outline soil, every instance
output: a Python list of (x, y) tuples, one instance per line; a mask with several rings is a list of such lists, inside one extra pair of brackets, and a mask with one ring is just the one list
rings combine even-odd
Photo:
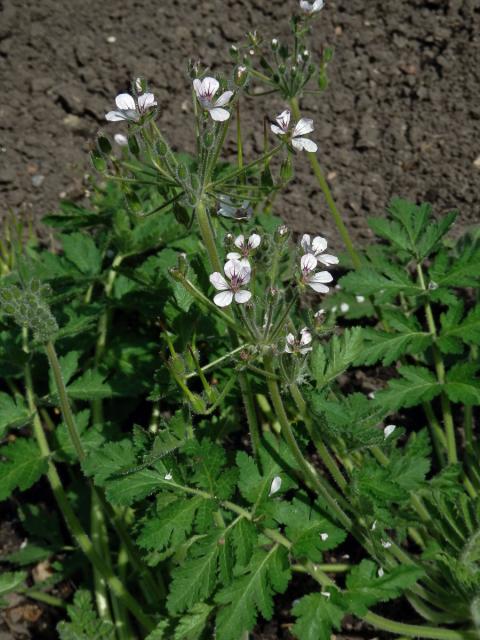
[[(104, 113), (112, 107), (115, 94), (129, 88), (130, 79), (142, 74), (150, 81), (159, 102), (159, 124), (177, 148), (192, 150), (191, 111), (187, 59), (198, 59), (215, 71), (232, 69), (228, 48), (248, 30), (257, 29), (267, 37), (282, 36), (297, 2), (250, 0), (176, 0), (152, 3), (148, 0), (71, 0), (65, 3), (54, 0), (0, 0), (0, 80), (5, 93), (0, 108), (0, 190), (5, 208), (32, 213), (36, 219), (57, 206), (59, 198), (85, 198), (84, 174), (90, 171), (88, 150), (98, 130), (120, 131), (119, 124), (105, 124)], [(315, 119), (319, 154), (339, 205), (356, 239), (367, 240), (366, 216), (381, 213), (392, 195), (429, 200), (439, 212), (458, 207), (462, 228), (479, 221), (480, 194), (476, 188), (480, 170), (480, 0), (328, 0), (316, 26), (315, 49), (327, 44), (335, 47), (335, 57), (330, 67), (330, 86), (321, 98), (304, 99), (303, 111)], [(277, 201), (277, 210), (296, 231), (322, 232), (340, 245), (323, 200), (311, 175), (306, 157), (298, 159), (296, 184)], [(277, 115), (285, 106), (279, 97), (249, 102), (245, 128), (254, 131), (247, 149), (251, 155), (260, 149), (262, 115)]]

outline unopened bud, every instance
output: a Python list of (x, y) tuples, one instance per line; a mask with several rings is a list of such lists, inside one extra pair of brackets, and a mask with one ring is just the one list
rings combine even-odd
[(136, 136), (132, 135), (131, 134), (128, 138), (128, 147), (130, 151), (133, 155), (138, 156), (140, 153), (140, 149)]
[(243, 87), (246, 83), (248, 78), (248, 68), (244, 65), (240, 65), (236, 67), (234, 74), (234, 80), (235, 84), (239, 87)]
[(306, 49), (304, 50), (303, 50), (301, 54), (301, 58), (303, 61), (307, 61), (310, 57), (310, 52)]
[(108, 138), (104, 136), (100, 136), (97, 140), (97, 145), (100, 152), (107, 155), (111, 153), (112, 149), (111, 143), (110, 142)]
[(146, 81), (144, 78), (138, 77), (137, 77), (134, 82), (135, 90), (138, 94), (144, 93), (146, 91), (147, 87)]
[(91, 160), (95, 170), (101, 173), (105, 172), (107, 169), (107, 163), (105, 159), (99, 150), (96, 149), (91, 152)]
[(209, 149), (212, 148), (215, 141), (215, 136), (213, 132), (209, 130), (207, 130), (204, 135), (203, 138), (203, 143), (205, 147)]
[(183, 279), (183, 275), (179, 269), (174, 267), (173, 267), (169, 269), (169, 273), (172, 278), (176, 281), (181, 282)]
[(274, 300), (278, 295), (278, 289), (272, 286), (268, 290), (268, 296), (269, 300)]
[(285, 183), (291, 180), (293, 176), (293, 164), (292, 160), (291, 155), (288, 155), (286, 159), (282, 163), (280, 169), (280, 176), (283, 182)]
[(284, 75), (286, 71), (286, 67), (283, 63), (278, 66), (278, 70), (281, 75)]
[(314, 314), (315, 324), (317, 327), (321, 326), (324, 322), (326, 314), (326, 312), (324, 309), (320, 309)]
[(188, 212), (184, 206), (177, 202), (175, 202), (173, 206), (173, 211), (175, 218), (181, 225), (188, 226), (190, 222), (190, 217)]
[(177, 169), (177, 174), (178, 178), (180, 181), (184, 181), (187, 179), (188, 175), (188, 171), (187, 167), (183, 164), (179, 164), (178, 168)]
[(438, 289), (439, 285), (434, 281), (433, 280), (429, 282), (428, 287), (429, 290), (434, 290)]
[(172, 372), (179, 376), (183, 376), (186, 371), (185, 363), (182, 357), (177, 355), (170, 358), (168, 362), (168, 365)]
[(275, 242), (280, 243), (284, 243), (288, 240), (290, 233), (290, 229), (285, 225), (280, 225), (275, 231), (274, 238)]
[(233, 246), (234, 242), (234, 238), (233, 234), (229, 233), (227, 233), (224, 238), (224, 243), (226, 248)]
[(179, 272), (183, 275), (185, 275), (187, 271), (188, 267), (187, 254), (185, 253), (180, 253), (177, 257), (177, 268)]
[(238, 48), (234, 45), (232, 45), (229, 51), (232, 58), (236, 61), (238, 60), (239, 54)]
[(279, 42), (277, 38), (273, 38), (271, 41), (271, 45), (272, 51), (276, 52), (278, 50), (279, 46)]
[(159, 141), (156, 146), (157, 151), (160, 157), (162, 157), (162, 158), (166, 156), (168, 152), (168, 148), (165, 142), (163, 141)]
[(239, 355), (241, 361), (245, 362), (249, 360), (250, 359), (250, 355), (248, 351), (244, 350), (242, 350)]

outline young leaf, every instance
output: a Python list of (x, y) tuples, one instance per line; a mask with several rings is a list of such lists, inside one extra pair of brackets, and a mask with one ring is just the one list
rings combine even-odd
[(19, 395), (11, 396), (6, 393), (0, 392), (0, 438), (3, 438), (6, 433), (9, 429), (17, 429), (29, 423), (32, 417), (25, 404), (23, 398)]
[(427, 368), (419, 366), (401, 366), (398, 370), (402, 377), (393, 379), (389, 383), (387, 388), (377, 393), (376, 397), (377, 401), (391, 412), (396, 410), (401, 407), (411, 407), (423, 401), (428, 401), (432, 399), (441, 392), (442, 387), (437, 381), (434, 375)]
[(62, 236), (62, 242), (66, 258), (77, 267), (80, 272), (88, 276), (94, 276), (100, 272), (102, 260), (100, 252), (96, 246), (94, 240), (89, 236), (83, 233), (78, 232)]
[(25, 571), (7, 572), (5, 571), (0, 574), (0, 607), (7, 606), (7, 602), (2, 597), (20, 588), (22, 588), (27, 577), (27, 572)]
[(378, 576), (378, 567), (373, 561), (365, 559), (360, 564), (353, 568), (347, 577), (346, 584), (347, 590), (343, 595), (348, 611), (358, 616), (362, 616), (366, 614), (368, 608), (379, 602), (384, 602), (398, 597), (408, 588), (414, 585), (424, 573), (423, 569), (416, 566), (407, 564), (395, 567), (387, 572), (382, 576)]
[(198, 603), (192, 607), (191, 610), (180, 619), (175, 629), (174, 640), (200, 640), (207, 624), (212, 611), (213, 607), (204, 603)]
[(299, 640), (330, 640), (332, 636), (332, 630), (339, 630), (344, 616), (346, 612), (342, 606), (336, 603), (332, 597), (336, 592), (331, 589), (325, 591), (329, 596), (318, 593), (308, 595), (303, 597), (296, 603), (292, 609), (292, 613), (297, 619), (293, 629), (295, 636)]
[(286, 590), (290, 577), (287, 554), (284, 549), (275, 545), (268, 551), (257, 549), (246, 568), (241, 569), (231, 585), (221, 590), (214, 599), (222, 606), (217, 616), (217, 636), (223, 640), (237, 640), (246, 631), (250, 631), (255, 625), (258, 613), (268, 620), (273, 616), (273, 593), (282, 593)]
[(315, 348), (312, 354), (310, 364), (312, 374), (316, 381), (318, 387), (322, 387), (328, 384), (346, 370), (359, 356), (363, 347), (362, 330), (359, 328), (346, 329), (342, 336), (334, 336), (330, 342), (325, 347), (319, 344)]
[(18, 439), (16, 441), (7, 446), (0, 449), (0, 457), (6, 458), (5, 462), (0, 463), (0, 501), (6, 499), (16, 487), (22, 491), (30, 488), (47, 470), (48, 463), (47, 459), (42, 457), (37, 445), (34, 440)]
[(57, 629), (61, 640), (115, 640), (115, 630), (112, 622), (100, 620), (94, 610), (90, 593), (84, 590), (80, 590), (75, 593), (73, 605), (67, 607), (68, 614), (70, 618), (70, 622), (63, 621), (58, 624)]
[(445, 391), (452, 402), (464, 403), (466, 405), (476, 405), (480, 404), (480, 380), (476, 375), (480, 368), (480, 364), (468, 363), (460, 363), (455, 365), (447, 372), (446, 377)]

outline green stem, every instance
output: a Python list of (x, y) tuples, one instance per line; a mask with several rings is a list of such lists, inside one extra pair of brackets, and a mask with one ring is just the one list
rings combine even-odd
[(291, 384), (289, 387), (292, 397), (297, 407), (322, 460), (334, 479), (341, 491), (345, 492), (347, 488), (347, 482), (334, 459), (321, 439), (316, 434), (311, 420), (307, 412), (307, 406), (299, 388), (296, 384)]
[[(202, 367), (201, 370), (204, 373), (216, 368), (224, 362), (243, 350), (247, 345), (240, 345), (240, 346), (226, 354)], [(196, 371), (186, 374), (185, 379), (188, 380), (200, 374)]]
[(29, 409), (34, 416), (33, 421), (33, 431), (42, 456), (48, 460), (47, 477), (56, 502), (73, 537), (84, 554), (90, 562), (104, 578), (110, 590), (125, 606), (146, 630), (151, 631), (155, 628), (155, 624), (143, 611), (139, 603), (127, 590), (124, 585), (96, 552), (91, 540), (82, 527), (69, 502), (55, 465), (52, 460), (52, 454), (42, 426), (34, 399), (33, 384), (29, 363), (25, 368), (25, 380), (27, 400)]
[[(309, 484), (322, 495), (335, 514), (339, 522), (349, 530), (352, 528), (352, 521), (339, 505), (336, 499), (332, 497), (331, 492), (328, 486), (304, 457), (299, 447), (290, 425), (290, 422), (285, 410), (277, 382), (271, 378), (267, 378), (267, 384), (275, 413), (280, 423), (282, 429), (282, 433), (289, 448), (296, 460), (302, 473)], [(264, 366), (267, 373), (275, 374), (271, 355), (264, 355)]]
[(27, 597), (52, 606), (64, 609), (67, 607), (65, 601), (60, 598), (44, 592), (31, 589), (24, 592), (24, 595)]
[[(361, 265), (360, 257), (354, 248), (352, 240), (348, 231), (337, 208), (330, 189), (326, 180), (315, 153), (307, 153), (309, 160), (318, 183), (322, 191), (335, 223), (354, 266), (357, 270)], [(293, 97), (290, 102), (291, 109), (295, 119), (299, 120), (301, 116), (297, 98)]]
[(239, 382), (248, 423), (252, 446), (256, 461), (260, 462), (259, 454), (261, 442), (260, 439), (260, 433), (255, 406), (252, 391), (247, 379), (246, 373), (241, 373), (239, 376)]
[(211, 223), (204, 201), (200, 199), (195, 209), (197, 220), (202, 238), (209, 257), (210, 263), (214, 271), (222, 273), (222, 268), (216, 246), (214, 234)]
[(463, 632), (442, 628), (419, 625), (414, 625), (406, 624), (391, 620), (369, 611), (367, 614), (363, 616), (363, 620), (382, 630), (399, 635), (415, 638), (423, 638), (435, 640), (463, 640), (470, 639), (474, 640), (477, 636), (474, 632), (467, 631)]
[[(455, 435), (455, 429), (453, 420), (450, 400), (443, 390), (440, 397), (444, 423), (447, 448), (447, 454), (449, 463), (454, 464), (458, 462), (458, 458)], [(441, 353), (438, 347), (434, 342), (432, 349), (434, 363), (438, 381), (442, 386), (445, 382), (445, 369)], [(437, 337), (437, 332), (432, 310), (429, 302), (425, 301), (424, 306), (427, 323), (430, 332), (434, 341)], [(419, 262), (417, 265), (417, 272), (421, 288), (427, 292), (422, 266)]]

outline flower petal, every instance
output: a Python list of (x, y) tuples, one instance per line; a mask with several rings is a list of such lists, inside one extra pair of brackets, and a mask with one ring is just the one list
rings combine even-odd
[(392, 425), (387, 425), (384, 429), (384, 438), (386, 439), (395, 431), (396, 427), (396, 425), (390, 424)]
[(317, 151), (318, 147), (316, 143), (311, 140), (307, 138), (292, 138), (292, 145), (295, 149), (300, 150), (304, 150), (312, 153)]
[(134, 99), (132, 96), (126, 93), (123, 93), (116, 96), (115, 100), (117, 108), (121, 110), (136, 110), (136, 107)]
[(146, 93), (144, 94), (139, 96), (138, 99), (138, 106), (140, 110), (144, 111), (148, 108), (150, 108), (157, 105), (157, 101), (156, 101), (153, 93)]
[(286, 109), (280, 115), (276, 117), (276, 121), (283, 132), (287, 131), (289, 127), (291, 117), (291, 113), (290, 110)]
[(211, 283), (217, 290), (222, 291), (227, 290), (231, 287), (229, 285), (223, 276), (218, 272), (213, 272), (209, 277), (209, 279)]
[(249, 301), (252, 295), (250, 291), (244, 290), (239, 290), (239, 291), (235, 293), (235, 301), (240, 304), (243, 304)]
[(116, 133), (114, 136), (114, 141), (120, 146), (127, 146), (128, 144), (128, 139), (125, 135), (120, 133)]
[(200, 79), (197, 78), (193, 80), (193, 87), (197, 97), (200, 97), (201, 94), (202, 82)]
[(261, 239), (260, 235), (256, 234), (253, 234), (249, 237), (248, 242), (248, 246), (250, 250), (256, 249), (260, 244), (261, 243)]
[(316, 13), (323, 9), (324, 5), (324, 0), (315, 0), (312, 7), (312, 12)]
[(122, 111), (111, 111), (106, 114), (105, 115), (106, 120), (114, 122), (127, 120), (129, 119), (126, 112)]
[(309, 282), (326, 283), (332, 282), (333, 280), (333, 276), (327, 271), (321, 271), (314, 274), (310, 277)]
[(287, 133), (278, 126), (274, 124), (271, 124), (271, 129), (274, 134), (279, 135), (284, 135)]
[(240, 253), (234, 252), (229, 252), (227, 255), (227, 259), (230, 260), (234, 260), (241, 261), (242, 257)]
[(233, 292), (229, 290), (230, 291), (223, 291), (215, 295), (214, 299), (214, 303), (218, 306), (221, 307), (225, 307), (231, 304), (231, 303), (233, 299)]
[(244, 246), (245, 239), (243, 234), (240, 234), (240, 235), (236, 237), (234, 243), (236, 247), (242, 249)]
[(225, 91), (216, 101), (215, 103), (215, 107), (220, 107), (224, 106), (228, 104), (233, 95), (233, 91)]
[(319, 263), (320, 262), (324, 264), (324, 265), (328, 266), (339, 263), (339, 258), (330, 254), (322, 254), (318, 256)]
[(241, 269), (241, 265), (239, 261), (234, 259), (232, 260), (228, 260), (225, 265), (224, 268), (224, 272), (228, 279), (231, 280), (235, 275), (239, 276), (238, 275)]
[(246, 264), (243, 260), (240, 264), (240, 270), (238, 273), (238, 279), (242, 284), (246, 284), (250, 281), (251, 275), (251, 269), (250, 265), (247, 260)]
[(329, 291), (329, 287), (323, 284), (315, 282), (310, 281), (307, 283), (315, 292), (320, 293), (328, 293)]
[(300, 264), (301, 266), (302, 272), (308, 273), (314, 271), (317, 266), (317, 260), (315, 256), (311, 254), (306, 254), (302, 256)]
[(203, 96), (207, 96), (211, 97), (217, 92), (219, 87), (219, 83), (217, 79), (212, 77), (205, 77), (201, 83), (201, 93)]
[(211, 116), (214, 121), (223, 122), (229, 119), (230, 117), (230, 113), (225, 109), (219, 107), (215, 107), (211, 109), (209, 109), (209, 112)]
[(281, 487), (282, 481), (280, 476), (275, 476), (272, 481), (269, 493), (269, 497), (279, 491)]
[(300, 137), (305, 135), (314, 131), (313, 120), (309, 118), (301, 118), (297, 123), (294, 129), (293, 133), (293, 137)]
[(286, 337), (286, 341), (289, 346), (294, 346), (295, 344), (295, 337), (292, 333), (288, 333)]
[(301, 248), (303, 249), (304, 253), (309, 253), (311, 250), (311, 239), (309, 234), (303, 234), (303, 235), (300, 242)]
[(313, 239), (312, 244), (312, 248), (315, 255), (324, 252), (327, 247), (327, 243), (328, 244), (326, 239), (320, 236), (317, 236)]
[(308, 329), (304, 327), (301, 331), (300, 346), (305, 346), (311, 343), (312, 339), (312, 335)]

